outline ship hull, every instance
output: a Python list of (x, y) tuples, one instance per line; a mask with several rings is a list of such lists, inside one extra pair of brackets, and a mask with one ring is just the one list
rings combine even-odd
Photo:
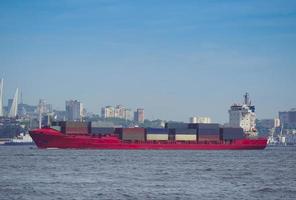
[(267, 143), (267, 139), (263, 138), (257, 139), (246, 139), (236, 140), (230, 143), (221, 142), (217, 143), (210, 143), (184, 142), (169, 141), (165, 142), (132, 142), (122, 141), (116, 137), (109, 136), (100, 138), (87, 135), (66, 135), (51, 129), (44, 130), (42, 129), (30, 131), (30, 134), (38, 148), (44, 149), (47, 148), (74, 149), (98, 149), (139, 150), (249, 150), (264, 149)]

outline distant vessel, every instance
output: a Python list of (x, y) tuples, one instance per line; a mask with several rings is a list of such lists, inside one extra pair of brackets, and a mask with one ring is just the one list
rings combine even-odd
[(271, 131), (270, 136), (268, 138), (267, 142), (268, 146), (289, 146), (296, 145), (296, 130), (286, 130), (284, 135), (283, 133), (283, 126), (282, 124), (280, 134), (278, 136), (274, 136), (275, 130), (275, 128), (272, 128)]
[(22, 133), (18, 136), (16, 136), (16, 137), (5, 142), (4, 141), (4, 145), (33, 145), (35, 144), (33, 140), (29, 134), (26, 134)]

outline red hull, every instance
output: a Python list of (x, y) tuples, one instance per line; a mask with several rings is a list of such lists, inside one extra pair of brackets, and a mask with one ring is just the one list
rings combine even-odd
[(168, 143), (161, 142), (157, 143), (149, 142), (126, 142), (122, 141), (116, 137), (105, 137), (101, 138), (84, 135), (66, 135), (52, 129), (37, 129), (29, 132), (31, 136), (38, 147), (39, 148), (59, 148), (64, 149), (68, 148), (77, 149), (126, 149), (161, 150), (239, 150), (264, 149), (267, 143), (267, 139), (263, 138), (255, 139), (247, 139), (237, 140), (231, 143), (208, 144), (177, 142), (166, 142)]

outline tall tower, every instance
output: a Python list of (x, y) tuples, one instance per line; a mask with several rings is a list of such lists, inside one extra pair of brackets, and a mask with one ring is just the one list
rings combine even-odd
[(0, 82), (0, 117), (3, 117), (4, 116), (3, 109), (3, 77)]
[(66, 110), (67, 120), (72, 121), (81, 121), (82, 117), (81, 113), (82, 103), (76, 100), (68, 100), (70, 101), (66, 101)]
[(144, 122), (144, 109), (142, 108), (138, 108), (136, 112), (134, 112), (134, 121), (142, 123)]
[(9, 113), (9, 117), (13, 117), (12, 118), (17, 116), (18, 104), (18, 88), (17, 88), (14, 96), (11, 108)]

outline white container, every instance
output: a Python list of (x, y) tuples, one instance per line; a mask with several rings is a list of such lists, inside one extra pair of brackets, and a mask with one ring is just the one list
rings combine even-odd
[(147, 134), (147, 140), (159, 140), (157, 141), (162, 140), (168, 140), (168, 134)]
[(190, 134), (191, 135), (181, 134), (176, 134), (175, 136), (175, 140), (178, 141), (196, 141), (197, 139), (196, 135)]

